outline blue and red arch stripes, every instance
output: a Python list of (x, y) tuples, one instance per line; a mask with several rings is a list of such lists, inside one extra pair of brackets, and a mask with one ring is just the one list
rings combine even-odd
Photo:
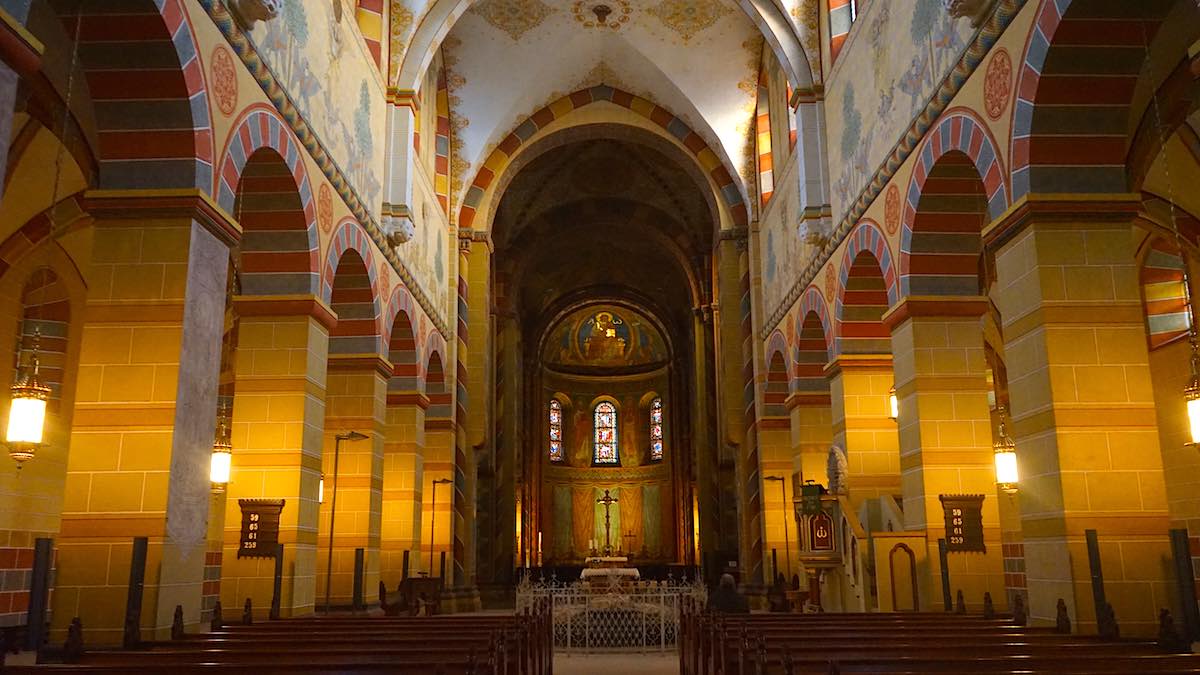
[(498, 178), (507, 164), (516, 154), (520, 146), (553, 121), (579, 108), (601, 101), (609, 102), (626, 108), (649, 119), (674, 137), (690, 151), (715, 183), (737, 226), (748, 225), (749, 214), (736, 179), (720, 158), (701, 137), (682, 120), (664, 108), (638, 96), (606, 85), (597, 85), (586, 89), (579, 90), (542, 108), (519, 124), (486, 159), (466, 192), (459, 213), (458, 225), (462, 228), (471, 228), (478, 208), (488, 187)]
[(1145, 313), (1148, 344), (1151, 350), (1161, 347), (1187, 335), (1190, 318), (1188, 308), (1188, 296), (1184, 283), (1184, 264), (1176, 244), (1156, 236), (1151, 242), (1140, 269), (1140, 281), (1142, 289)]
[[(768, 339), (765, 352), (765, 370), (763, 380), (763, 416), (776, 418), (787, 417), (786, 401), (792, 387), (793, 375), (788, 343), (782, 331), (776, 329)], [(773, 366), (776, 356), (783, 365), (782, 372), (776, 371)]]
[[(794, 323), (791, 357), (794, 379), (790, 386), (793, 392), (815, 389), (826, 390), (827, 386), (824, 375), (824, 366), (832, 359), (834, 347), (834, 335), (829, 318), (825, 300), (818, 288), (810, 285), (801, 296)], [(816, 316), (821, 328), (821, 349), (819, 355), (814, 345), (809, 345), (804, 329), (807, 324), (809, 316)], [(809, 382), (811, 386), (805, 386), (805, 382)]]
[[(415, 320), (419, 309), (406, 287), (402, 284), (397, 284), (390, 297), (384, 315), (383, 328), (385, 332), (384, 343), (386, 345), (393, 370), (393, 376), (389, 381), (389, 388), (395, 387), (403, 391), (417, 391), (423, 388), (422, 381), (425, 360), (419, 356), (423, 353), (422, 338)], [(397, 356), (396, 333), (397, 325), (400, 320), (405, 322), (406, 333), (404, 342), (411, 338), (412, 344), (398, 344), (401, 353)], [(405, 319), (399, 319), (402, 313)]]
[[(127, 67), (89, 69), (86, 73), (88, 87), (100, 119), (105, 121), (98, 129), (100, 188), (144, 188), (181, 187), (180, 181), (211, 194), (214, 146), (211, 115), (204, 75), (192, 29), (180, 0), (153, 0), (156, 13), (131, 11), (127, 3), (89, 3), (80, 10), (79, 40), (85, 50), (89, 44), (121, 43), (128, 58), (120, 62)], [(126, 115), (131, 103), (154, 114)], [(69, 18), (64, 28), (71, 34), (76, 26)], [(179, 100), (188, 101), (187, 112), (180, 113)], [(153, 118), (159, 122), (149, 127), (140, 121)], [(167, 121), (181, 124), (168, 128)], [(190, 166), (182, 172), (174, 167)], [(136, 134), (136, 142), (131, 141), (131, 134)]]
[(847, 238), (847, 246), (840, 265), (838, 291), (835, 303), (836, 336), (838, 351), (842, 351), (843, 329), (843, 320), (845, 305), (845, 293), (852, 266), (859, 253), (866, 251), (870, 253), (878, 264), (886, 291), (887, 305), (892, 306), (899, 300), (898, 275), (885, 235), (872, 220), (862, 220)]
[(983, 121), (969, 110), (957, 109), (948, 113), (926, 137), (917, 159), (909, 185), (903, 210), (900, 252), (900, 293), (906, 296), (909, 292), (910, 261), (912, 253), (913, 227), (924, 188), (931, 172), (938, 161), (949, 152), (958, 151), (970, 158), (978, 173), (985, 190), (989, 220), (996, 220), (1010, 205), (1005, 178), (1005, 171), (994, 139)]
[[(1035, 190), (1042, 192), (1122, 192), (1127, 190), (1125, 172), (1126, 151), (1124, 134), (1113, 134), (1106, 109), (1128, 108), (1139, 73), (1113, 65), (1108, 71), (1080, 72), (1078, 68), (1061, 68), (1062, 72), (1047, 72), (1048, 65), (1074, 63), (1076, 59), (1047, 60), (1052, 48), (1097, 50), (1109, 49), (1110, 53), (1103, 62), (1117, 64), (1129, 59), (1117, 53), (1121, 50), (1140, 50), (1143, 54), (1158, 28), (1161, 18), (1149, 14), (1139, 17), (1137, 11), (1151, 12), (1154, 8), (1128, 3), (1135, 11), (1119, 15), (1067, 17), (1074, 0), (1041, 0), (1018, 76), (1013, 113), (1011, 151), (1013, 202)], [(1093, 114), (1072, 116), (1069, 130), (1059, 122), (1051, 133), (1035, 131), (1034, 117), (1038, 107), (1054, 107), (1063, 112), (1089, 107)], [(1034, 177), (1033, 171), (1039, 167), (1046, 169)]]
[(321, 299), (328, 305), (332, 306), (334, 281), (344, 253), (349, 250), (355, 250), (361, 259), (365, 268), (371, 292), (373, 310), (374, 336), (376, 340), (376, 351), (381, 354), (383, 345), (379, 344), (385, 332), (379, 325), (382, 316), (378, 286), (378, 268), (374, 258), (372, 243), (362, 227), (353, 218), (345, 218), (335, 229), (330, 241), (321, 275)]
[(261, 104), (247, 109), (235, 123), (224, 150), (214, 189), (218, 204), (227, 212), (234, 215), (238, 185), (246, 164), (255, 151), (265, 147), (275, 150), (291, 172), (303, 211), (309, 258), (307, 266), (309, 276), (306, 288), (280, 289), (287, 293), (316, 293), (318, 289), (319, 258), (316, 205), (299, 142), (295, 139), (289, 127), (272, 107)]

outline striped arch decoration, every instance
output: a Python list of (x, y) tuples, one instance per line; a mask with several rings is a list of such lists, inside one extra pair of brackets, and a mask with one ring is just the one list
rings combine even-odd
[[(108, 189), (194, 187), (211, 194), (214, 144), (209, 103), (202, 66), (193, 33), (180, 0), (144, 0), (140, 2), (83, 2), (80, 18), (80, 52), (106, 62), (89, 67), (89, 58), (84, 57), (85, 76), (99, 122), (98, 144), (101, 149), (99, 187)], [(65, 10), (63, 20), (69, 34), (74, 31), (74, 10)], [(128, 114), (129, 107), (136, 98), (137, 115)], [(120, 44), (119, 53), (113, 51), (113, 43)]]
[(45, 240), (56, 230), (61, 232), (69, 228), (72, 224), (85, 218), (90, 219), (80, 202), (82, 191), (61, 200), (52, 208), (35, 215), (16, 231), (7, 237), (0, 245), (0, 276), (8, 272), (25, 255), (35, 246)]
[(371, 297), (373, 332), (376, 353), (380, 353), (380, 347), (378, 343), (387, 332), (378, 325), (382, 316), (379, 295), (375, 290), (378, 286), (377, 269), (370, 239), (360, 225), (350, 217), (342, 221), (335, 229), (321, 274), (321, 299), (328, 305), (333, 306), (334, 283), (340, 261), (345, 252), (352, 249), (356, 251), (364, 264)]
[[(1112, 120), (1126, 120), (1133, 89), (1141, 70), (1123, 65), (1144, 63), (1146, 43), (1153, 38), (1170, 3), (1156, 2), (1100, 3), (1103, 13), (1077, 11), (1074, 16), (1068, 16), (1076, 0), (1042, 0), (1027, 44), (1016, 87), (1017, 96), (1013, 111), (1011, 158), (1013, 202), (1034, 190), (1049, 192), (1126, 192), (1127, 186), (1125, 171), (1126, 148), (1124, 136), (1112, 134)], [(1080, 72), (1076, 52), (1101, 52), (1106, 53), (1095, 72)], [(1034, 117), (1040, 109), (1055, 120), (1069, 119), (1071, 124), (1051, 123), (1049, 118), (1035, 130)], [(1065, 51), (1056, 59), (1047, 59), (1054, 47)], [(1087, 115), (1073, 114), (1084, 107), (1090, 111)], [(1093, 3), (1078, 2), (1089, 10)]]
[[(306, 264), (296, 266), (306, 268), (307, 272), (298, 279), (289, 281), (282, 286), (265, 278), (274, 275), (266, 271), (262, 275), (264, 279), (258, 280), (254, 274), (244, 274), (243, 279), (244, 293), (255, 294), (269, 290), (274, 293), (291, 294), (311, 294), (317, 292), (319, 263), (316, 204), (299, 144), (294, 138), (289, 128), (274, 109), (264, 105), (250, 107), (235, 123), (223, 153), (215, 188), (219, 205), (227, 212), (234, 215), (238, 186), (249, 158), (260, 148), (270, 148), (276, 151), (290, 170), (302, 207), (306, 233), (307, 257)], [(243, 241), (243, 250), (265, 249), (285, 250), (293, 247), (289, 243), (277, 248), (265, 242), (256, 245), (251, 235), (250, 241)], [(274, 239), (278, 236), (287, 237), (285, 233), (264, 232), (262, 239)], [(258, 281), (262, 281), (261, 288), (256, 288)]]
[(1175, 244), (1157, 236), (1151, 243), (1140, 269), (1140, 281), (1142, 288), (1149, 349), (1153, 350), (1187, 336), (1189, 321), (1187, 292), (1184, 284), (1183, 261)]
[[(828, 388), (824, 373), (824, 367), (832, 359), (834, 347), (834, 336), (824, 298), (815, 286), (810, 286), (801, 297), (794, 325), (795, 338), (792, 359), (794, 373), (793, 392), (809, 393), (815, 391), (826, 392)], [(815, 317), (819, 323), (820, 335), (815, 335), (809, 317)]]
[(767, 205), (774, 189), (773, 166), (771, 139), (771, 124), (769, 104), (769, 91), (766, 72), (760, 70), (757, 93), (757, 100), (755, 137), (760, 199), (760, 205)]
[(848, 36), (853, 20), (853, 9), (851, 4), (858, 0), (828, 0), (830, 44), (830, 52), (831, 62), (835, 62)]
[(365, 43), (375, 62), (376, 66), (382, 68), (382, 53), (381, 46), (383, 31), (383, 0), (357, 0), (355, 18)]
[[(835, 301), (836, 339), (838, 353), (845, 353), (845, 339), (863, 338), (876, 339), (884, 336), (851, 334), (859, 331), (847, 329), (849, 324), (858, 323), (849, 320), (845, 313), (846, 305), (857, 306), (876, 306), (880, 300), (887, 302), (882, 311), (898, 302), (899, 296), (897, 274), (885, 236), (873, 221), (863, 220), (851, 233), (839, 269), (839, 290)], [(850, 288), (851, 272), (857, 257), (864, 252), (869, 253), (878, 265), (879, 279), (869, 281), (873, 287), (876, 282), (883, 288), (863, 290)], [(855, 301), (847, 303), (848, 299)]]
[(434, 191), (439, 204), (448, 217), (450, 213), (449, 195), (450, 191), (450, 162), (451, 126), (449, 108), (449, 95), (445, 67), (439, 70), (437, 82), (435, 120), (436, 126), (435, 134), (434, 163)]
[[(423, 354), (419, 362), (423, 366), (429, 363), (435, 353), (437, 355), (444, 369), (446, 362), (446, 342), (443, 336), (435, 330), (431, 330), (422, 340), (423, 346)], [(427, 384), (424, 379), (427, 373), (422, 372), (420, 387), (422, 391), (427, 391)], [(445, 403), (448, 411), (449, 399), (449, 393), (447, 390)]]
[[(988, 218), (995, 221), (1009, 206), (1008, 193), (1005, 183), (1005, 173), (994, 140), (982, 120), (968, 110), (957, 110), (945, 116), (927, 136), (922, 149), (918, 152), (917, 159), (909, 186), (903, 212), (900, 253), (900, 293), (906, 296), (910, 293), (911, 261), (913, 254), (913, 234), (917, 211), (935, 167), (950, 152), (959, 151), (969, 158), (982, 182), (986, 196)], [(959, 189), (951, 184), (950, 189), (940, 189), (939, 193), (953, 192)], [(973, 268), (975, 263), (973, 254), (970, 260), (963, 263)], [(978, 228), (971, 234), (977, 235), (985, 223), (980, 223)], [(935, 177), (934, 181), (944, 186), (946, 182)], [(963, 272), (975, 276), (974, 268)], [(938, 228), (937, 233), (952, 234)]]
[[(419, 308), (406, 288), (398, 283), (389, 300), (384, 318), (384, 334), (390, 360), (393, 367), (393, 376), (389, 381), (389, 390), (406, 391), (418, 391), (424, 360), (418, 357), (422, 351), (415, 319)], [(398, 335), (396, 330), (398, 322), (405, 321), (403, 335)], [(405, 319), (399, 319), (402, 312)]]
[[(777, 330), (772, 333), (767, 343), (763, 387), (763, 418), (784, 418), (788, 416), (786, 401), (790, 392), (792, 376), (789, 366), (789, 352), (787, 342), (782, 332)], [(782, 364), (782, 370), (772, 367), (777, 361)]]
[(459, 228), (471, 228), (478, 208), (487, 189), (512, 159), (521, 145), (553, 121), (575, 110), (599, 101), (606, 101), (626, 108), (652, 121), (680, 141), (696, 158), (699, 164), (715, 183), (737, 226), (747, 226), (749, 215), (738, 184), (720, 158), (697, 133), (667, 110), (650, 101), (624, 91), (605, 85), (597, 85), (562, 97), (536, 112), (517, 126), (486, 159), (465, 194), (459, 213)]

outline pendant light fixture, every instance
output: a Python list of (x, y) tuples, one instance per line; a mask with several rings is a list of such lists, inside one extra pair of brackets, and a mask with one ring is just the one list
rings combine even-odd
[(993, 446), (997, 488), (1008, 494), (1016, 493), (1019, 478), (1015, 442), (1007, 432), (1006, 427), (1006, 409), (1001, 405), (997, 411), (999, 418), (997, 434)]
[(214, 441), (210, 464), (210, 479), (212, 492), (218, 494), (225, 492), (230, 479), (232, 460), (232, 448), (229, 429), (227, 408), (222, 408), (218, 414), (218, 428)]
[(11, 389), (11, 402), (9, 410), (6, 438), (10, 456), (20, 468), (24, 462), (33, 458), (43, 442), (46, 411), (50, 388), (38, 379), (40, 364), (39, 354), (40, 330), (39, 326), (34, 332), (31, 351), (28, 361), (24, 361), (23, 336), (18, 336), (17, 357), (17, 375)]

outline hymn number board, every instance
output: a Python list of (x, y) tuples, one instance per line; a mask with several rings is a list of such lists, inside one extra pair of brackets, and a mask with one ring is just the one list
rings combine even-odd
[(986, 552), (982, 521), (982, 511), (983, 495), (938, 495), (944, 510), (947, 552)]
[(242, 519), (240, 541), (237, 557), (274, 557), (277, 551), (280, 516), (285, 500), (279, 499), (240, 499), (238, 503), (242, 512)]

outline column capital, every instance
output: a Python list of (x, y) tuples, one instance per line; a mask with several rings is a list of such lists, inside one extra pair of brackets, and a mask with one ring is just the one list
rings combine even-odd
[(422, 410), (427, 410), (430, 404), (430, 400), (427, 395), (422, 392), (412, 390), (410, 391), (389, 391), (387, 394), (387, 403), (389, 406), (398, 405), (415, 405)]
[(831, 403), (831, 394), (828, 392), (794, 392), (789, 395), (785, 401), (786, 408), (790, 411), (800, 407), (814, 407), (819, 406), (828, 407)]
[(313, 318), (328, 331), (336, 326), (338, 318), (336, 312), (315, 295), (308, 294), (298, 295), (266, 295), (254, 296), (238, 295), (233, 298), (234, 309), (241, 317), (261, 317), (276, 316), (280, 317), (305, 316)]
[(135, 221), (152, 218), (189, 218), (202, 225), (227, 246), (236, 246), (242, 238), (242, 228), (232, 216), (224, 211), (208, 194), (198, 188), (169, 189), (116, 189), (88, 190), (83, 197), (83, 206), (98, 222), (109, 221)]
[(991, 223), (984, 228), (982, 236), (985, 247), (994, 251), (1028, 226), (1031, 222), (1071, 225), (1082, 222), (1095, 223), (1131, 223), (1142, 208), (1142, 196), (1132, 193), (1104, 193), (1092, 194), (1070, 193), (1031, 193), (1022, 197)]
[(838, 374), (841, 370), (852, 369), (867, 369), (892, 368), (893, 358), (891, 354), (840, 354), (825, 365), (823, 370), (826, 377), (832, 377)]
[(990, 300), (981, 296), (909, 296), (902, 299), (882, 315), (881, 322), (892, 333), (897, 326), (910, 319), (918, 317), (945, 318), (977, 318), (988, 312)]
[(420, 98), (418, 94), (415, 90), (389, 87), (386, 93), (388, 103), (395, 106), (410, 108), (414, 113), (420, 110)]
[(393, 364), (386, 358), (379, 354), (365, 353), (344, 354), (330, 353), (328, 357), (328, 367), (331, 372), (368, 372), (373, 370), (386, 380), (391, 378), (394, 372)]

